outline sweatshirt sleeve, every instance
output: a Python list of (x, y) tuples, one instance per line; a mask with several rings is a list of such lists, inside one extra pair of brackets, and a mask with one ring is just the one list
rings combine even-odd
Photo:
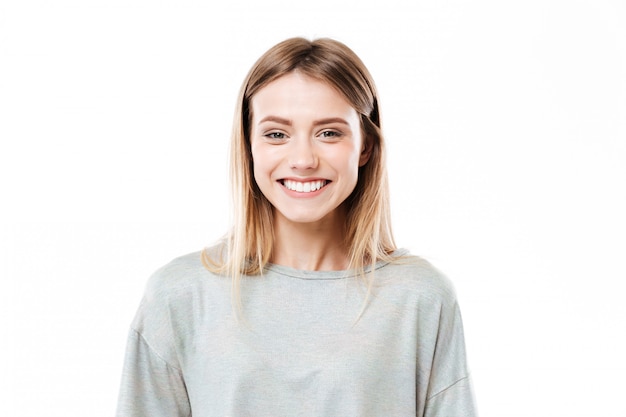
[(464, 377), (447, 388), (430, 398), (428, 402), (425, 415), (429, 417), (446, 417), (450, 416), (461, 417), (476, 417), (476, 412), (470, 377)]
[(431, 371), (431, 378), (424, 413), (424, 417), (473, 417), (477, 415), (472, 385), (467, 365), (463, 327), (461, 315), (458, 304), (455, 299), (452, 303), (444, 303), (440, 312), (439, 327), (437, 333)]
[(186, 417), (191, 416), (191, 412), (185, 384), (180, 370), (169, 364), (152, 349), (141, 335), (132, 328), (129, 333), (116, 417)]
[(181, 307), (185, 299), (185, 287), (180, 285), (182, 273), (176, 263), (170, 263), (155, 272), (149, 279), (141, 302), (130, 328), (118, 401), (117, 417), (187, 417), (191, 415), (191, 409), (183, 373), (178, 349), (184, 336), (180, 326), (172, 319), (181, 313)]

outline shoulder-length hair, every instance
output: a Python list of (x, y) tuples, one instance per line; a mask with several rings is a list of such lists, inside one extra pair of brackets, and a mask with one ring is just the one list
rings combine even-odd
[(221, 251), (209, 253), (205, 250), (202, 257), (205, 266), (214, 272), (232, 276), (234, 293), (238, 294), (241, 275), (259, 275), (272, 257), (272, 249), (274, 245), (273, 222), (273, 207), (260, 190), (254, 178), (250, 142), (251, 100), (260, 89), (278, 78), (295, 71), (326, 83), (334, 88), (347, 100), (360, 116), (364, 144), (371, 149), (371, 154), (366, 164), (359, 168), (358, 180), (354, 190), (344, 203), (347, 215), (345, 234), (345, 246), (349, 248), (350, 268), (364, 274), (365, 266), (380, 260), (391, 260), (390, 254), (396, 249), (390, 221), (389, 194), (385, 155), (385, 145), (382, 133), (377, 91), (371, 75), (359, 57), (343, 43), (330, 39), (319, 39), (312, 41), (302, 38), (290, 38), (274, 46), (258, 59), (249, 72), (240, 90), (234, 119), (230, 151), (230, 174), (233, 209), (232, 229), (226, 238)]

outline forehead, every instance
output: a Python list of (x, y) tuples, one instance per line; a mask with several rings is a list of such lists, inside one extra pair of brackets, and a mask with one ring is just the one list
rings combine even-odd
[(298, 72), (291, 72), (274, 80), (263, 87), (252, 97), (251, 104), (253, 119), (275, 113), (286, 116), (305, 116), (316, 112), (318, 116), (322, 114), (347, 116), (351, 114), (356, 115), (356, 111), (341, 93), (328, 83)]

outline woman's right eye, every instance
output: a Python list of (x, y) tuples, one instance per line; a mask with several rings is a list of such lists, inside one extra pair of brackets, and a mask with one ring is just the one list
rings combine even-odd
[(285, 139), (286, 137), (286, 135), (284, 133), (280, 132), (273, 132), (269, 133), (264, 135), (264, 136), (270, 139), (279, 140)]

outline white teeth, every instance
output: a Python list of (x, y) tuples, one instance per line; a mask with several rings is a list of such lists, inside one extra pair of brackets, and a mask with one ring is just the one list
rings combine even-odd
[(301, 182), (290, 180), (284, 180), (283, 183), (286, 188), (293, 191), (307, 193), (319, 190), (327, 184), (325, 180), (312, 181), (306, 182)]

